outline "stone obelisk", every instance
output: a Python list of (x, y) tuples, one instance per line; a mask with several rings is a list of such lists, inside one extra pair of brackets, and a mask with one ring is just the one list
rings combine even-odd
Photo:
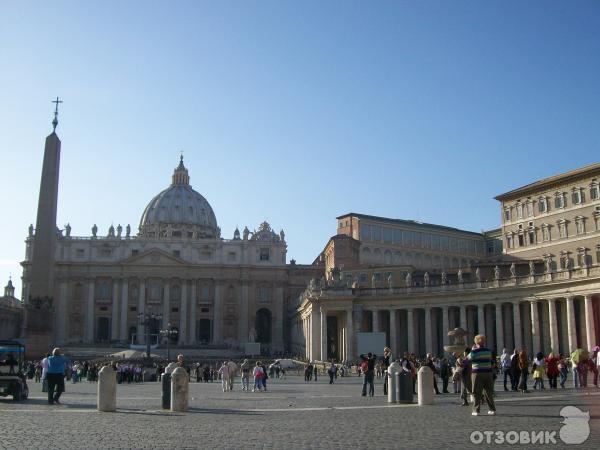
[(54, 290), (54, 267), (57, 232), (56, 224), (61, 142), (56, 133), (58, 110), (58, 105), (61, 101), (57, 97), (53, 123), (53, 132), (46, 138), (38, 204), (35, 234), (33, 238), (33, 249), (28, 277), (29, 282), (28, 297), (25, 301), (26, 305), (25, 337), (27, 341), (27, 350), (29, 355), (33, 356), (48, 351), (54, 340), (54, 310), (53, 306)]

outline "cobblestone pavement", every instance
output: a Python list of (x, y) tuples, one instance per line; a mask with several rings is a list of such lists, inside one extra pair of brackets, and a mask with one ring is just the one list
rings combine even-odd
[[(237, 382), (234, 391), (223, 393), (220, 383), (190, 383), (190, 411), (186, 413), (173, 413), (161, 410), (160, 383), (118, 385), (118, 412), (102, 413), (96, 411), (97, 385), (88, 383), (67, 384), (67, 392), (62, 396), (63, 405), (49, 406), (39, 384), (31, 383), (30, 400), (17, 403), (0, 397), (0, 448), (48, 449), (113, 448), (342, 448), (416, 448), (469, 447), (490, 448), (507, 446), (494, 443), (497, 436), (486, 432), (524, 432), (555, 431), (553, 448), (569, 448), (560, 439), (561, 407), (572, 405), (590, 413), (591, 434), (585, 444), (586, 448), (600, 448), (600, 389), (590, 388), (583, 390), (534, 391), (524, 395), (500, 391), (496, 397), (498, 415), (473, 417), (470, 408), (458, 406), (458, 397), (452, 394), (438, 395), (433, 406), (389, 405), (382, 393), (381, 381), (377, 380), (376, 397), (360, 397), (362, 378), (355, 377), (339, 378), (333, 386), (323, 377), (317, 382), (305, 383), (301, 377), (289, 376), (287, 380), (269, 380), (269, 392), (242, 392)], [(484, 440), (478, 445), (471, 444), (470, 437), (473, 432), (475, 441)], [(585, 434), (587, 423), (584, 419), (581, 429)], [(513, 433), (505, 435), (509, 441), (515, 437)], [(529, 448), (542, 446), (529, 444), (522, 446)], [(492, 441), (486, 444), (488, 434)]]

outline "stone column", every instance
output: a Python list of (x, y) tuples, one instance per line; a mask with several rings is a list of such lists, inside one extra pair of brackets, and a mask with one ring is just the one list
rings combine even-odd
[[(145, 295), (146, 291), (145, 284), (145, 280), (141, 278), (139, 286), (138, 309), (138, 315), (145, 313)], [(139, 344), (145, 344), (145, 327), (140, 319), (138, 319), (137, 340)]]
[(569, 347), (568, 351), (572, 352), (577, 349), (577, 344), (575, 324), (575, 314), (573, 300), (573, 296), (567, 296), (566, 299), (567, 330), (568, 336), (568, 345)]
[(352, 309), (346, 309), (346, 317), (345, 334), (346, 340), (345, 344), (346, 348), (346, 352), (345, 357), (346, 361), (351, 361), (354, 359), (353, 338), (353, 326), (352, 313)]
[[(171, 280), (166, 278), (163, 285), (163, 292), (162, 315), (162, 328), (167, 329), (170, 322), (170, 314), (171, 310), (170, 303), (170, 286)], [(170, 336), (166, 336), (164, 340), (170, 339)]]
[(557, 324), (556, 310), (555, 303), (555, 299), (549, 299), (548, 302), (549, 327), (550, 341), (551, 351), (558, 355), (559, 349), (558, 331)]
[(407, 341), (408, 351), (411, 353), (415, 353), (414, 340), (414, 312), (413, 308), (407, 308)]
[(196, 338), (197, 334), (196, 330), (197, 318), (197, 280), (192, 279), (191, 284), (190, 308), (189, 327), (189, 331), (188, 342), (192, 345), (196, 344)]
[(59, 287), (59, 296), (56, 314), (57, 329), (56, 330), (56, 339), (57, 343), (61, 345), (65, 343), (66, 333), (66, 317), (67, 313), (66, 309), (68, 292), (68, 280), (61, 280)]
[(182, 280), (181, 286), (181, 290), (180, 294), (181, 296), (179, 312), (180, 313), (179, 328), (179, 338), (178, 343), (183, 346), (187, 341), (187, 324), (188, 318), (187, 307), (188, 303), (187, 290), (187, 280)]
[(390, 325), (390, 347), (392, 350), (392, 354), (398, 354), (397, 333), (397, 309), (389, 309)]
[(320, 321), (321, 315), (319, 309), (314, 304), (312, 310), (310, 317), (310, 321), (311, 347), (310, 358), (312, 361), (317, 360), (320, 355)]
[(531, 323), (532, 345), (531, 354), (541, 351), (540, 329), (539, 322), (539, 318), (537, 304), (537, 300), (530, 300), (531, 319)]
[[(460, 305), (460, 327), (464, 329), (465, 330), (467, 330), (467, 324), (466, 309), (466, 305)], [(473, 330), (468, 330), (471, 331)]]
[(448, 306), (442, 306), (442, 327), (443, 345), (448, 347), (449, 343), (449, 338), (448, 333), (450, 330), (448, 316)]
[(122, 342), (127, 342), (128, 340), (127, 326), (128, 306), (128, 279), (124, 278), (122, 281), (121, 305), (120, 324), (120, 335), (119, 340)]
[(119, 281), (117, 279), (113, 279), (112, 300), (111, 335), (111, 341), (119, 341), (119, 322), (118, 318), (119, 314), (118, 289), (118, 285)]
[(477, 305), (478, 323), (478, 334), (486, 335), (485, 318), (484, 314), (485, 310), (485, 305)]
[(221, 343), (222, 339), (222, 326), (221, 328), (222, 320), (222, 314), (221, 310), (222, 306), (221, 301), (221, 289), (220, 282), (216, 281), (214, 286), (215, 290), (214, 302), (213, 315), (213, 343)]
[(95, 302), (94, 295), (95, 283), (95, 279), (91, 279), (88, 283), (88, 294), (86, 308), (86, 312), (85, 319), (86, 317), (84, 337), (84, 342), (89, 344), (94, 341), (94, 318)]
[(373, 309), (372, 312), (372, 326), (373, 332), (379, 332), (379, 310), (377, 309)]
[(430, 352), (434, 353), (432, 347), (432, 337), (431, 314), (431, 307), (428, 306), (424, 307), (425, 317), (425, 351), (426, 353)]
[[(248, 340), (248, 336), (249, 332), (248, 323), (248, 281), (242, 279), (241, 284), (241, 295), (240, 306), (239, 310), (240, 312), (240, 317), (238, 326), (239, 343), (246, 343)], [(305, 320), (303, 320), (303, 326), (306, 326)]]
[(504, 324), (502, 310), (502, 303), (496, 303), (495, 306), (496, 333), (496, 350), (498, 355), (505, 346), (503, 328), (504, 330)]
[(324, 362), (328, 360), (327, 356), (327, 312), (325, 308), (321, 306), (320, 311), (320, 359)]
[(585, 312), (586, 332), (586, 336), (587, 348), (590, 349), (597, 344), (596, 339), (596, 335), (594, 317), (594, 312), (593, 307), (592, 296), (588, 294), (584, 296)]
[(518, 300), (512, 304), (513, 308), (513, 328), (515, 343), (515, 347), (520, 350), (523, 346), (522, 336), (521, 329), (521, 325), (520, 304)]

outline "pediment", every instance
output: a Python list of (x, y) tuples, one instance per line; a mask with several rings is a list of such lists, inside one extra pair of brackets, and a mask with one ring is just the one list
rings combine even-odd
[(168, 266), (178, 266), (187, 265), (186, 261), (170, 254), (162, 250), (154, 248), (128, 258), (122, 262), (125, 265), (145, 265), (149, 266), (153, 265)]

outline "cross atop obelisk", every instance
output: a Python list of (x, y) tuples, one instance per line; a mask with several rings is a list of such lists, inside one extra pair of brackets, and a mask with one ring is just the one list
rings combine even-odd
[(56, 104), (54, 114), (54, 118), (52, 122), (53, 128), (54, 132), (55, 131), (58, 124), (58, 118), (57, 120), (58, 114), (58, 105), (64, 101), (59, 100), (59, 97), (57, 97), (56, 100), (54, 100), (51, 102)]

